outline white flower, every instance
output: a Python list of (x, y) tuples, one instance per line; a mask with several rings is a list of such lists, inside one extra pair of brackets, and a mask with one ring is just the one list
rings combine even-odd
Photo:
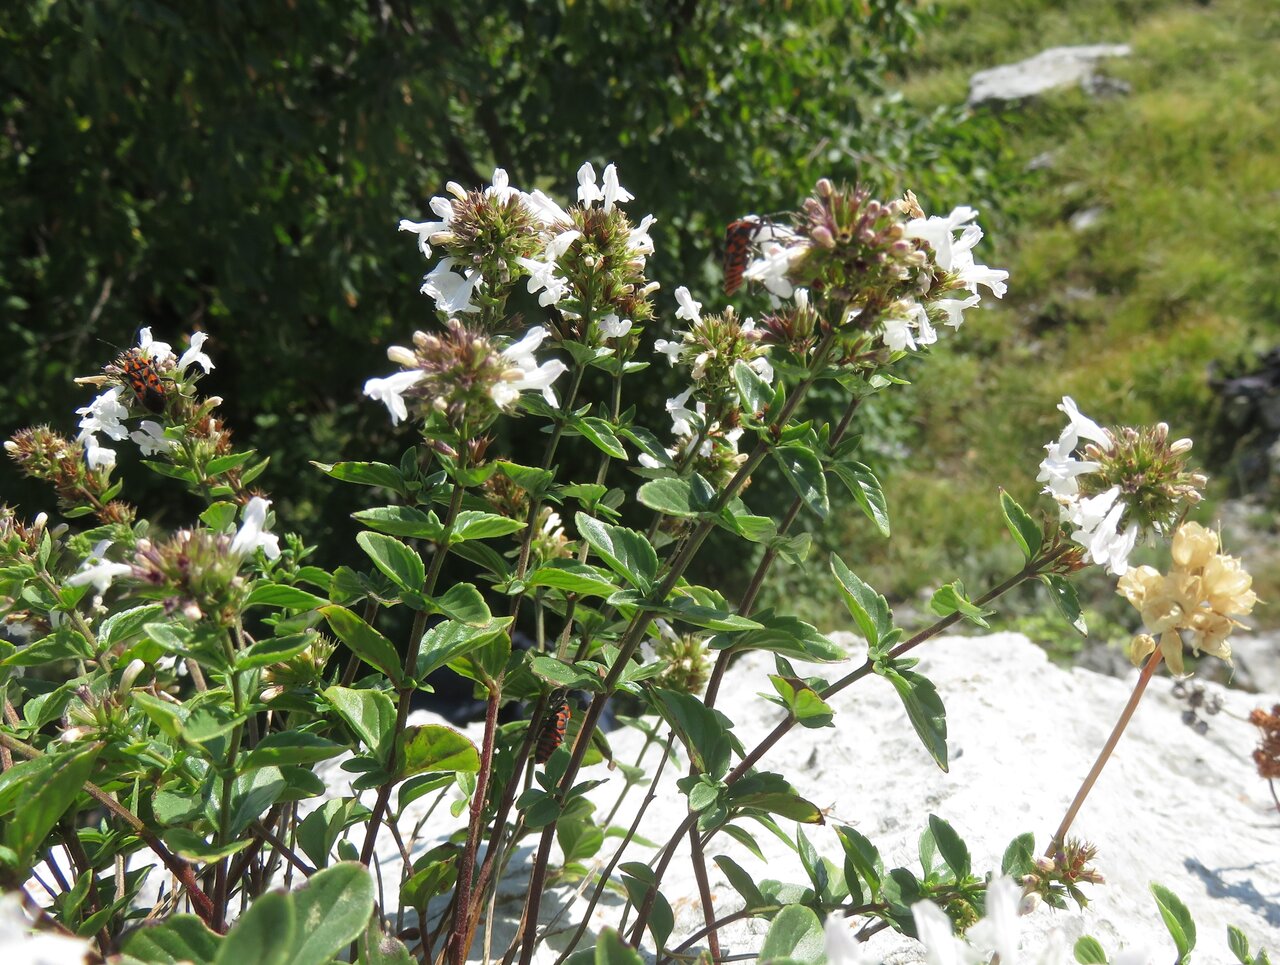
[(115, 578), (132, 572), (132, 566), (121, 563), (114, 563), (104, 560), (106, 552), (112, 544), (110, 540), (103, 540), (96, 544), (79, 571), (67, 579), (67, 585), (74, 586), (93, 584), (98, 595), (104, 594)]
[(601, 318), (598, 324), (599, 331), (602, 338), (607, 339), (619, 338), (626, 335), (633, 328), (631, 320), (620, 319), (616, 313), (611, 313)]
[(644, 216), (639, 224), (631, 229), (628, 241), (628, 246), (634, 254), (643, 259), (654, 252), (654, 245), (649, 233), (650, 228), (656, 220), (652, 214)]
[(142, 355), (158, 367), (163, 367), (174, 358), (174, 354), (169, 343), (153, 340), (150, 327), (141, 328), (139, 335), (139, 347)]
[(569, 230), (560, 233), (546, 247), (543, 259), (517, 258), (518, 263), (530, 273), (527, 289), (532, 294), (543, 289), (543, 293), (539, 298), (539, 304), (544, 307), (558, 303), (568, 292), (568, 281), (556, 274), (557, 261), (582, 234), (576, 230)]
[(1020, 927), (1018, 910), (1022, 895), (1022, 887), (1008, 877), (1003, 875), (990, 880), (985, 897), (986, 916), (968, 929), (967, 936), (969, 940), (999, 955), (1002, 963), (1013, 965), (1017, 961), (1020, 935)]
[(1138, 531), (1137, 523), (1131, 523), (1121, 531), (1119, 527), (1126, 505), (1119, 498), (1120, 490), (1117, 485), (1095, 496), (1077, 500), (1064, 508), (1069, 519), (1077, 528), (1072, 540), (1087, 548), (1085, 558), (1099, 565), (1105, 565), (1108, 572), (1118, 576), (1124, 575), (1128, 568), (1127, 559), (1135, 544)]
[(506, 202), (511, 196), (521, 193), (509, 186), (509, 178), (505, 169), (495, 167), (491, 186), (485, 189), (484, 193), (486, 197), (495, 197), (501, 202)]
[(1108, 448), (1114, 444), (1109, 432), (1081, 413), (1076, 404), (1069, 396), (1064, 396), (1057, 408), (1068, 416), (1069, 423), (1060, 436), (1060, 444), (1068, 450), (1076, 448), (1081, 437)]
[(399, 223), (398, 230), (415, 232), (418, 236), (419, 248), (425, 257), (431, 257), (430, 237), (439, 232), (447, 230), (451, 225), (454, 214), (452, 202), (447, 198), (438, 195), (430, 200), (430, 209), (441, 219), (437, 221), (415, 222), (403, 218)]
[(611, 211), (615, 203), (623, 204), (634, 199), (633, 195), (619, 185), (615, 164), (611, 163), (605, 169), (603, 175), (603, 207), (606, 212)]
[(945, 913), (931, 902), (921, 901), (911, 907), (918, 937), (925, 947), (925, 961), (930, 965), (971, 965), (979, 960), (978, 953), (953, 933), (951, 921)]
[(1047, 483), (1042, 492), (1060, 500), (1073, 500), (1078, 493), (1077, 477), (1100, 469), (1100, 464), (1094, 461), (1075, 459), (1071, 449), (1064, 450), (1061, 442), (1050, 442), (1044, 447), (1048, 454), (1040, 464), (1040, 470), (1036, 480)]
[(509, 366), (500, 380), (491, 387), (490, 394), (496, 404), (501, 408), (507, 408), (514, 403), (522, 389), (539, 389), (549, 405), (559, 407), (551, 385), (568, 368), (561, 360), (551, 360), (540, 365), (536, 362), (535, 352), (547, 334), (547, 330), (540, 326), (532, 329), (519, 341), (510, 346), (501, 353)]
[(91, 470), (102, 468), (112, 469), (116, 463), (116, 454), (114, 450), (104, 446), (99, 445), (96, 435), (92, 433), (81, 433), (80, 441), (84, 447), (86, 463)]
[(655, 339), (654, 347), (656, 352), (666, 355), (670, 364), (673, 366), (680, 358), (684, 348), (684, 341), (680, 341), (663, 339)]
[(605, 198), (596, 183), (596, 176), (593, 166), (588, 162), (584, 162), (577, 172), (578, 187), (577, 196), (579, 203), (588, 208), (595, 201), (601, 201)]
[(916, 350), (917, 346), (912, 334), (908, 320), (903, 317), (885, 319), (883, 323), (883, 339), (887, 347), (893, 351), (902, 351), (906, 349)]
[(540, 190), (535, 190), (524, 195), (525, 206), (536, 219), (545, 225), (563, 224), (569, 221), (569, 216), (558, 204)]
[(871, 965), (873, 959), (864, 949), (863, 943), (857, 941), (850, 932), (845, 919), (835, 913), (826, 918), (824, 925), (824, 951), (829, 965)]
[[(743, 272), (744, 279), (762, 283), (771, 294), (779, 298), (790, 298), (794, 293), (794, 287), (786, 276), (790, 269), (793, 259), (806, 250), (803, 244), (782, 244), (775, 240), (764, 240), (758, 233), (756, 242), (760, 244), (761, 257), (751, 262)], [(775, 228), (771, 234), (781, 236), (782, 229)]]
[(687, 287), (681, 286), (676, 289), (675, 294), (679, 307), (675, 314), (676, 319), (684, 319), (696, 324), (700, 319), (701, 303), (693, 299)]
[(952, 298), (941, 298), (932, 303), (935, 307), (941, 308), (946, 315), (943, 324), (957, 330), (963, 322), (962, 312), (980, 303), (980, 295), (974, 294), (964, 299)]
[(677, 396), (667, 400), (665, 407), (667, 412), (672, 418), (672, 433), (677, 436), (692, 435), (695, 429), (690, 421), (701, 416), (705, 413), (705, 403), (697, 402), (695, 410), (688, 409), (685, 404), (693, 391), (692, 387)]
[(408, 418), (407, 407), (403, 397), (404, 393), (424, 377), (422, 370), (409, 370), (399, 372), (384, 378), (371, 378), (365, 384), (363, 392), (367, 396), (386, 405), (390, 412), (393, 426)]
[(208, 337), (204, 332), (198, 332), (191, 335), (189, 348), (183, 353), (178, 362), (178, 368), (184, 372), (192, 364), (199, 364), (207, 375), (215, 367), (210, 357), (201, 350)]
[(15, 892), (0, 897), (0, 960), (7, 965), (81, 965), (90, 960), (90, 944), (85, 940), (49, 931), (36, 931), (27, 918), (22, 906), (22, 898)]
[(142, 455), (147, 456), (169, 453), (177, 449), (179, 445), (175, 440), (167, 439), (164, 434), (164, 428), (157, 422), (150, 420), (145, 420), (140, 423), (139, 430), (132, 431), (129, 436), (140, 448)]
[(122, 441), (128, 437), (128, 431), (121, 422), (128, 416), (129, 410), (119, 401), (123, 388), (119, 386), (114, 386), (98, 396), (87, 406), (79, 408), (75, 412), (83, 416), (79, 424), (81, 430), (80, 437), (82, 441), (86, 436), (100, 432), (113, 440)]
[(470, 300), (475, 288), (482, 279), (478, 271), (471, 269), (463, 276), (452, 271), (456, 261), (450, 258), (443, 258), (425, 278), (420, 292), (433, 298), (439, 311), (451, 316), (461, 313), (475, 312), (479, 311), (479, 306), (472, 304)]
[[(983, 236), (981, 229), (975, 224), (968, 224), (978, 215), (976, 210), (962, 205), (954, 209), (950, 215), (913, 219), (906, 224), (904, 233), (906, 237), (925, 241), (933, 250), (936, 264), (943, 270), (958, 275), (966, 288), (976, 294), (978, 284), (986, 285), (996, 297), (1003, 297), (1007, 289), (1004, 282), (1009, 272), (975, 264), (971, 250)], [(959, 239), (953, 236), (958, 229), (961, 233)]]
[(267, 513), (272, 501), (255, 496), (251, 499), (242, 512), (242, 523), (230, 546), (230, 553), (241, 556), (249, 554), (260, 548), (268, 559), (274, 560), (280, 556), (279, 537), (266, 530)]

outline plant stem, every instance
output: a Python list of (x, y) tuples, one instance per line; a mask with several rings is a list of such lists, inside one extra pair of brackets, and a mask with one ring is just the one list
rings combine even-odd
[(1157, 647), (1144, 665), (1128, 701), (1093, 766), (1081, 786), (1049, 844), (1046, 855), (1051, 856), (1064, 844), (1068, 832), (1084, 801), (1096, 782), (1133, 715), (1146, 688), (1163, 657), (1162, 651)]
[(691, 852), (690, 858), (693, 867), (703, 911), (709, 950), (712, 962), (719, 962), (721, 953), (715, 915), (705, 863), (705, 858), (701, 839), (695, 824), (688, 832)]

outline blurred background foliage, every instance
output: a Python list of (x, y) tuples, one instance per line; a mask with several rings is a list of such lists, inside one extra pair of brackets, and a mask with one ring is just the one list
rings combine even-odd
[[(145, 325), (167, 341), (204, 329), (218, 367), (202, 386), (220, 396), (241, 439), (274, 459), (262, 480), (283, 522), (320, 545), (319, 563), (348, 561), (354, 491), (332, 487), (306, 460), (396, 459), (408, 440), (358, 394), (366, 377), (388, 371), (385, 350), (434, 318), (417, 285), (426, 266), (397, 219), (422, 219), (447, 180), (480, 185), (501, 165), (515, 184), (570, 200), (578, 164), (617, 162), (633, 216), (656, 214), (654, 271), (667, 321), (682, 283), (710, 309), (720, 307), (718, 257), (724, 223), (743, 213), (793, 209), (819, 176), (872, 182), (882, 198), (913, 188), (931, 212), (973, 204), (992, 238), (978, 259), (1011, 270), (1011, 296), (906, 372), (921, 382), (867, 407), (866, 459), (887, 475), (897, 538), (885, 545), (847, 504), (814, 532), (899, 599), (960, 575), (975, 585), (1013, 560), (994, 509), (997, 484), (1032, 503), (1038, 448), (1059, 430), (1054, 404), (1065, 390), (1102, 423), (1163, 419), (1203, 440), (1216, 423), (1210, 368), (1245, 373), (1278, 338), (1280, 207), (1274, 114), (1280, 83), (1270, 66), (1279, 26), (1270, 0), (1199, 3), (1019, 0), (997, 5), (958, 0), (927, 6), (903, 0), (765, 0), (740, 4), (590, 0), (374, 0), (362, 5), (327, 2), (12, 0), (0, 9), (0, 345), (8, 375), (0, 384), (0, 432), (39, 422), (74, 432), (73, 410), (92, 396), (70, 380), (94, 372)], [(1134, 93), (1098, 102), (1072, 90), (1017, 107), (971, 111), (963, 105), (968, 74), (1058, 43), (1132, 42), (1135, 56), (1110, 68)], [(191, 515), (160, 480), (122, 459), (128, 494), (163, 526), (179, 526)], [(812, 565), (786, 575), (781, 590), (823, 620), (832, 616)], [(32, 513), (53, 503), (1, 465), (0, 492)], [(1070, 228), (1071, 214), (1094, 206), (1103, 212), (1088, 232)], [(657, 412), (670, 386), (641, 379)], [(771, 490), (762, 482), (751, 502), (763, 506)]]

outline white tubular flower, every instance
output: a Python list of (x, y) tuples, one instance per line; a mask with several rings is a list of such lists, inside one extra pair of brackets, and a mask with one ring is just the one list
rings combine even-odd
[(555, 273), (558, 260), (581, 236), (581, 231), (569, 230), (560, 233), (548, 243), (542, 259), (536, 259), (521, 257), (517, 259), (518, 263), (530, 273), (527, 289), (531, 295), (542, 290), (538, 303), (544, 307), (558, 303), (568, 292), (569, 288), (567, 280)]
[(917, 345), (912, 334), (908, 319), (899, 317), (886, 319), (883, 323), (883, 339), (887, 347), (893, 351), (915, 350)]
[(474, 269), (467, 271), (465, 277), (452, 271), (456, 261), (450, 258), (442, 258), (435, 268), (425, 276), (420, 292), (433, 298), (439, 311), (449, 315), (477, 312), (480, 307), (470, 302), (473, 292), (482, 279), (480, 273)]
[(116, 463), (116, 452), (112, 449), (99, 444), (96, 436), (92, 433), (83, 434), (80, 440), (84, 447), (86, 463), (91, 470), (104, 468), (109, 469), (114, 467)]
[(1127, 560), (1136, 542), (1139, 527), (1133, 522), (1121, 530), (1120, 525), (1126, 506), (1119, 498), (1120, 490), (1117, 485), (1096, 496), (1078, 500), (1065, 508), (1069, 519), (1077, 528), (1072, 539), (1086, 548), (1085, 559), (1107, 567), (1107, 572), (1122, 577), (1128, 570)]
[(553, 382), (568, 369), (565, 363), (559, 360), (550, 360), (538, 366), (535, 354), (536, 350), (547, 334), (547, 330), (540, 326), (530, 330), (520, 341), (510, 346), (500, 354), (510, 367), (504, 371), (502, 378), (491, 387), (490, 395), (499, 407), (505, 409), (512, 405), (523, 389), (536, 389), (541, 391), (546, 402), (551, 406), (559, 407), (552, 386)]
[(129, 564), (115, 563), (105, 560), (105, 554), (112, 544), (110, 540), (103, 540), (96, 544), (80, 570), (66, 580), (69, 586), (93, 585), (98, 595), (104, 594), (116, 577), (131, 573), (133, 568)]
[(505, 202), (513, 196), (521, 193), (510, 186), (508, 174), (503, 168), (495, 168), (491, 186), (485, 189), (484, 193), (486, 197), (496, 197), (500, 202)]
[[(967, 206), (961, 206), (954, 209), (950, 215), (911, 219), (905, 226), (905, 236), (925, 241), (933, 249), (935, 261), (940, 268), (959, 276), (967, 290), (976, 293), (978, 284), (984, 285), (999, 299), (1008, 289), (1004, 282), (1008, 275), (1006, 271), (975, 264), (971, 250), (983, 236), (981, 229), (975, 224), (969, 224), (977, 215), (977, 211)], [(961, 233), (959, 239), (953, 236), (958, 229)]]
[(577, 198), (580, 204), (589, 208), (594, 201), (604, 201), (604, 195), (596, 183), (596, 176), (593, 166), (588, 162), (584, 162), (577, 172), (577, 178), (579, 185), (577, 193)]
[(538, 221), (545, 225), (563, 224), (569, 222), (569, 214), (542, 191), (536, 189), (524, 195), (525, 206)]
[(145, 420), (140, 423), (139, 429), (131, 432), (130, 437), (139, 447), (143, 456), (147, 456), (170, 453), (177, 449), (179, 444), (174, 440), (166, 438), (164, 434), (164, 428), (157, 422), (150, 420)]
[(633, 327), (631, 320), (620, 319), (615, 312), (602, 317), (598, 323), (598, 327), (601, 337), (605, 339), (612, 339), (624, 337)]
[(685, 319), (692, 323), (698, 323), (701, 319), (701, 303), (693, 299), (687, 287), (681, 286), (676, 289), (675, 294), (679, 307), (675, 314), (676, 319)]
[(1060, 436), (1060, 445), (1069, 450), (1074, 449), (1078, 444), (1080, 437), (1109, 448), (1114, 442), (1109, 432), (1081, 413), (1071, 397), (1065, 395), (1057, 408), (1068, 416), (1069, 423)]
[(651, 213), (643, 217), (639, 224), (632, 228), (628, 240), (628, 246), (637, 257), (643, 259), (654, 252), (654, 244), (650, 235), (649, 230), (656, 220)]
[(371, 378), (365, 383), (363, 394), (386, 405), (391, 415), (393, 426), (408, 418), (407, 407), (403, 397), (407, 390), (423, 379), (424, 373), (420, 370), (409, 370), (399, 372), (384, 378)]
[(954, 298), (942, 298), (932, 303), (935, 307), (939, 308), (946, 314), (942, 324), (957, 330), (963, 323), (963, 312), (979, 304), (981, 296), (974, 294), (962, 299)]
[(122, 423), (129, 413), (129, 409), (119, 401), (124, 388), (115, 386), (102, 393), (86, 406), (77, 409), (76, 413), (83, 416), (79, 424), (81, 430), (80, 437), (82, 441), (88, 436), (101, 432), (113, 440), (122, 441), (128, 438), (129, 433)]
[(430, 209), (441, 219), (437, 221), (416, 222), (403, 218), (399, 223), (398, 230), (415, 232), (418, 236), (419, 248), (425, 257), (431, 258), (430, 238), (435, 234), (449, 229), (454, 215), (453, 203), (447, 198), (438, 195), (430, 200)]
[(605, 168), (603, 175), (603, 189), (602, 193), (603, 207), (606, 212), (611, 211), (615, 203), (623, 204), (634, 199), (633, 195), (620, 186), (617, 175), (615, 164), (611, 163)]
[(153, 340), (150, 327), (140, 329), (138, 346), (143, 356), (149, 360), (158, 367), (163, 367), (175, 358), (170, 343)]
[(199, 364), (207, 375), (215, 366), (211, 359), (202, 349), (208, 338), (207, 334), (200, 332), (192, 334), (189, 347), (178, 360), (178, 368), (184, 372), (191, 364)]
[(979, 960), (978, 954), (953, 933), (951, 921), (945, 913), (930, 901), (920, 901), (911, 907), (918, 937), (925, 947), (925, 961), (930, 965), (972, 965)]
[[(798, 244), (787, 245), (773, 240), (763, 240), (757, 237), (761, 252), (761, 257), (751, 262), (743, 272), (743, 279), (762, 283), (771, 294), (779, 298), (789, 298), (794, 294), (795, 288), (786, 276), (790, 269), (793, 259), (805, 250), (805, 246)], [(775, 234), (782, 229), (775, 229)]]
[(1012, 964), (1017, 962), (1020, 937), (1019, 907), (1023, 888), (1010, 878), (1002, 875), (991, 880), (988, 885), (985, 898), (986, 916), (968, 929), (967, 937), (985, 950), (990, 949), (999, 956), (1000, 962)]
[(277, 559), (281, 554), (278, 537), (266, 530), (267, 513), (272, 502), (255, 495), (245, 507), (242, 513), (242, 525), (232, 541), (229, 552), (234, 555), (245, 556), (260, 548), (268, 559)]
[(1099, 462), (1075, 459), (1071, 449), (1064, 449), (1060, 442), (1052, 442), (1045, 445), (1047, 456), (1041, 461), (1037, 481), (1047, 483), (1042, 492), (1058, 500), (1073, 500), (1078, 494), (1077, 476), (1097, 471), (1100, 467)]
[(691, 420), (697, 419), (701, 423), (701, 417), (705, 411), (705, 404), (701, 402), (696, 403), (694, 411), (685, 406), (693, 390), (692, 387), (677, 396), (667, 400), (665, 407), (667, 412), (672, 418), (672, 433), (676, 436), (692, 435), (695, 431)]
[(837, 914), (830, 914), (826, 919), (824, 926), (824, 951), (829, 965), (872, 965), (874, 959), (864, 950), (864, 946), (853, 937), (844, 918)]
[(679, 361), (684, 348), (685, 343), (681, 340), (669, 340), (660, 338), (655, 340), (654, 344), (654, 348), (657, 353), (666, 355), (669, 363), (673, 366)]

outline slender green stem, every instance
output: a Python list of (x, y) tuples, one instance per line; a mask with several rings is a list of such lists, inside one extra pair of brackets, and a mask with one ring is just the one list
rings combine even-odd
[(1162, 651), (1157, 648), (1144, 665), (1132, 692), (1112, 731), (1049, 843), (1046, 855), (1052, 856), (1062, 845), (1074, 820), (1105, 766), (1132, 717), (1145, 690), (1163, 657)]

